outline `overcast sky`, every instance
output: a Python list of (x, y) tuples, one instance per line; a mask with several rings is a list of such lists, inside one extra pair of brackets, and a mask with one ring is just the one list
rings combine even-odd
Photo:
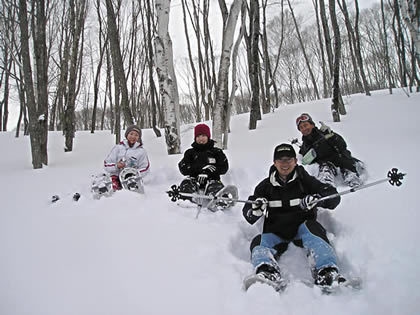
[[(172, 0), (170, 15), (170, 24), (169, 31), (173, 44), (175, 59), (179, 59), (183, 57), (187, 57), (186, 45), (183, 22), (181, 0)], [(212, 37), (215, 42), (215, 53), (219, 55), (221, 40), (217, 40), (217, 38), (221, 38), (221, 31), (222, 21), (219, 6), (217, 0), (212, 0), (210, 7), (210, 14), (209, 18), (211, 33), (212, 31)], [(292, 0), (292, 4), (296, 5), (295, 10), (300, 14), (308, 14), (308, 18), (314, 15), (312, 0)], [(380, 0), (358, 0), (359, 8), (362, 9), (371, 7), (375, 3), (380, 3)], [(279, 1), (276, 1), (271, 7), (273, 8), (268, 11), (272, 13), (280, 11)], [(347, 5), (349, 9), (352, 9), (354, 1), (348, 0)], [(190, 33), (190, 37), (194, 34)], [(226, 1), (229, 3), (232, 1)]]

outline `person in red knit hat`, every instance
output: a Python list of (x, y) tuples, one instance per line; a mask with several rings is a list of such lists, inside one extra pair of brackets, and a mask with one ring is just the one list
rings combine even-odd
[[(197, 124), (194, 129), (194, 141), (189, 149), (184, 154), (184, 156), (178, 165), (180, 171), (182, 175), (189, 176), (180, 183), (180, 192), (195, 193), (202, 189), (205, 194), (215, 194), (224, 187), (223, 183), (220, 180), (220, 176), (226, 173), (229, 167), (227, 158), (223, 151), (215, 146), (215, 141), (211, 139), (210, 128), (205, 124)], [(192, 198), (184, 198), (192, 201)]]

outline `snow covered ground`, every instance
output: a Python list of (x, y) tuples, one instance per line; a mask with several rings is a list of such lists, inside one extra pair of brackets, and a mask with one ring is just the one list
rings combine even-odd
[[(169, 200), (164, 191), (183, 180), (176, 166), (182, 155), (167, 156), (163, 138), (156, 138), (151, 130), (144, 130), (143, 139), (151, 161), (152, 170), (146, 181), (146, 194), (140, 195), (125, 191), (118, 192), (111, 197), (93, 200), (89, 194), (90, 176), (101, 171), (103, 160), (113, 146), (114, 138), (109, 132), (77, 132), (73, 153), (63, 153), (64, 140), (59, 132), (49, 133), (49, 166), (39, 170), (32, 169), (28, 137), (15, 139), (12, 132), (0, 133), (1, 206), (0, 211), (0, 315), (60, 315), (201, 314), (205, 315), (290, 314), (296, 315), (321, 314), (418, 314), (420, 305), (419, 199), (418, 190), (420, 143), (418, 139), (420, 110), (420, 93), (408, 96), (399, 90), (390, 95), (385, 91), (376, 91), (371, 97), (356, 95), (345, 98), (348, 115), (342, 117), (342, 123), (332, 123), (328, 100), (286, 106), (266, 115), (254, 131), (247, 130), (248, 115), (233, 116), (229, 147), (225, 152), (229, 159), (230, 169), (222, 179), (225, 184), (237, 184), (241, 199), (247, 199), (258, 182), (267, 175), (275, 145), (300, 135), (293, 121), (302, 112), (309, 112), (316, 121), (323, 121), (344, 136), (352, 153), (366, 163), (369, 171), (369, 182), (384, 178), (393, 166), (407, 174), (402, 186), (397, 188), (385, 183), (344, 196), (341, 203), (334, 212), (321, 212), (320, 219), (329, 230), (345, 275), (363, 277), (364, 288), (357, 292), (348, 290), (337, 296), (322, 295), (318, 290), (294, 281), (281, 296), (268, 287), (256, 285), (247, 292), (241, 291), (242, 279), (253, 271), (249, 259), (249, 242), (258, 231), (258, 227), (248, 225), (241, 215), (242, 203), (229, 211), (214, 213), (203, 210), (196, 220), (196, 208), (181, 207)], [(310, 273), (303, 250), (292, 245), (279, 262), (286, 277), (309, 279)], [(182, 146), (184, 152), (194, 140), (192, 125), (182, 127)], [(59, 194), (62, 200), (53, 204), (49, 201), (54, 194)], [(71, 201), (74, 192), (80, 192), (82, 196), (78, 202)]]

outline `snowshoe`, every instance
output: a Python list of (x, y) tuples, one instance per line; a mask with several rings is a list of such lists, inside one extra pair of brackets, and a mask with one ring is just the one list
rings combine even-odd
[(256, 283), (260, 283), (269, 285), (275, 289), (275, 291), (281, 292), (285, 289), (287, 285), (287, 281), (282, 278), (280, 272), (275, 268), (271, 266), (267, 265), (261, 265), (257, 270), (256, 274), (248, 276), (244, 279), (243, 288), (246, 292), (250, 286)]
[(120, 173), (119, 177), (121, 184), (123, 188), (128, 190), (133, 191), (144, 194), (144, 188), (143, 181), (139, 174), (137, 169), (128, 167), (129, 168), (124, 168)]
[(98, 199), (103, 196), (109, 196), (113, 193), (112, 182), (110, 175), (106, 173), (100, 173), (100, 174), (92, 176), (91, 192), (92, 192), (94, 199)]
[(208, 203), (207, 205), (207, 209), (214, 212), (220, 210), (225, 210), (234, 206), (236, 201), (238, 198), (238, 190), (236, 186), (232, 185), (229, 185), (224, 187), (216, 193), (215, 198)]
[(345, 184), (351, 188), (356, 187), (362, 184), (362, 180), (361, 179), (356, 173), (346, 169), (347, 170), (344, 170), (342, 174), (343, 178)]
[(336, 268), (332, 267), (328, 267), (319, 270), (316, 274), (315, 279), (313, 285), (319, 287), (323, 293), (328, 294), (336, 293), (341, 287), (346, 287), (354, 289), (361, 289), (361, 278), (353, 278), (348, 280), (340, 274)]
[(325, 163), (321, 163), (319, 166), (319, 172), (317, 178), (317, 179), (323, 183), (326, 183), (331, 185), (335, 187), (335, 177), (337, 174), (337, 170), (335, 166), (331, 163), (327, 162)]

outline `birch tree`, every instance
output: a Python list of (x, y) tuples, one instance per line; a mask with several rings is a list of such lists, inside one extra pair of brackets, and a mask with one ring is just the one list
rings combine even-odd
[(177, 84), (173, 63), (173, 59), (172, 42), (168, 31), (170, 7), (171, 0), (156, 0), (155, 4), (157, 19), (157, 35), (155, 39), (155, 46), (156, 70), (159, 83), (159, 87), (164, 114), (164, 120), (165, 138), (167, 146), (167, 150), (168, 154), (177, 154), (181, 152), (180, 149), (181, 142), (180, 135), (180, 117), (179, 100)]
[[(223, 136), (227, 134), (228, 128), (226, 120), (226, 114), (225, 110), (228, 105), (228, 85), (231, 56), (235, 30), (239, 14), (243, 0), (234, 0), (231, 5), (229, 14), (223, 30), (222, 47), (216, 92), (216, 97), (213, 120), (213, 138), (219, 147), (223, 144)], [(218, 2), (223, 2), (222, 0)]]

